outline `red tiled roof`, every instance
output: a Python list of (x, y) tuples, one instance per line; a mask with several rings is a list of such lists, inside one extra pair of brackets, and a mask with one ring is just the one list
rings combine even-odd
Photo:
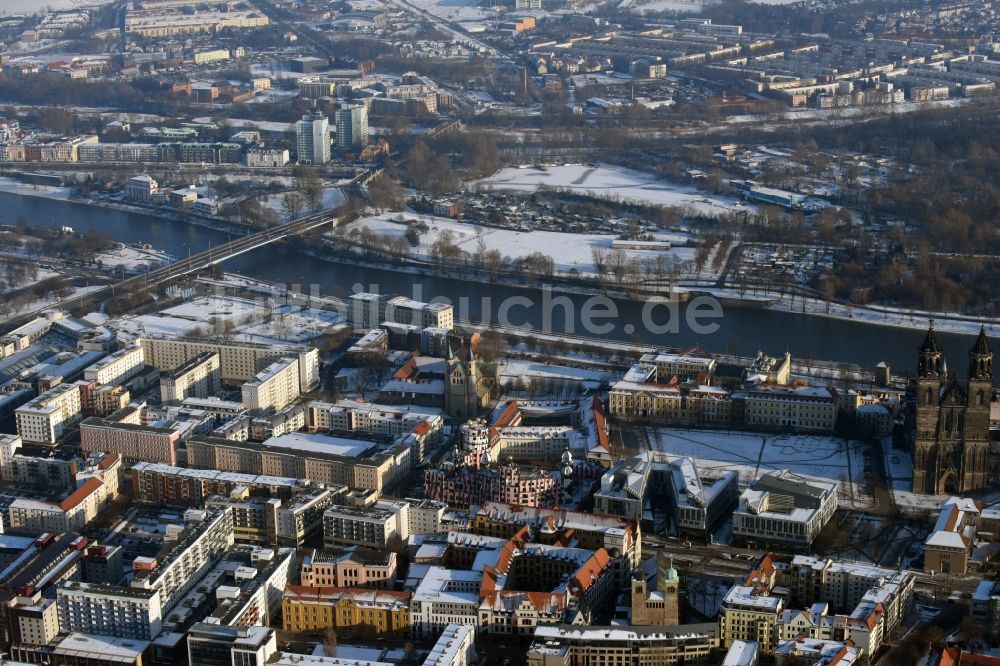
[(89, 495), (97, 490), (103, 483), (100, 479), (93, 477), (86, 481), (83, 485), (70, 495), (66, 499), (59, 503), (59, 507), (64, 511), (68, 511), (76, 507), (84, 501)]
[(119, 460), (120, 456), (116, 453), (111, 453), (104, 456), (100, 461), (97, 466), (99, 470), (105, 471), (115, 464)]
[(595, 428), (597, 432), (598, 445), (606, 450), (610, 451), (610, 446), (607, 428), (605, 411), (603, 402), (599, 396), (595, 395), (592, 402), (595, 420)]
[(416, 370), (416, 353), (402, 365), (394, 374), (393, 379), (408, 379), (412, 377)]
[[(962, 666), (1000, 666), (1000, 657), (991, 656), (966, 652), (960, 652), (958, 661), (952, 662), (945, 662), (943, 653), (940, 665), (944, 666), (948, 663), (960, 664)], [(952, 651), (959, 652), (959, 648), (947, 648), (944, 652)]]
[(516, 400), (511, 400), (492, 426), (499, 429), (505, 427), (511, 423), (515, 417), (520, 412), (518, 404)]
[(610, 564), (610, 557), (608, 553), (604, 548), (599, 548), (575, 573), (570, 586), (571, 591), (575, 594), (579, 594), (590, 588), (593, 583), (597, 580), (601, 572)]

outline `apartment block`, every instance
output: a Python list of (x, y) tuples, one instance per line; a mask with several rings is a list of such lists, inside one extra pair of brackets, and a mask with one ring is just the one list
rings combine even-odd
[(346, 495), (348, 489), (344, 486), (322, 487), (318, 486), (306, 490), (282, 501), (276, 512), (275, 533), (277, 545), (301, 548), (305, 542), (322, 533), (324, 512), (331, 506)]
[(144, 425), (141, 408), (130, 406), (105, 418), (89, 417), (82, 422), (80, 427), (81, 449), (85, 452), (113, 452), (118, 454), (128, 463), (143, 461), (173, 464), (177, 463), (177, 450), (192, 433), (205, 430), (207, 426), (204, 418), (194, 418), (190, 420), (158, 419)]
[(231, 344), (197, 340), (145, 337), (140, 342), (146, 354), (146, 364), (158, 368), (161, 372), (175, 369), (205, 352), (218, 352), (220, 359), (220, 375), (223, 380), (245, 382), (253, 378), (261, 368), (280, 359), (295, 356), (299, 362), (300, 393), (306, 393), (314, 389), (319, 383), (318, 349), (290, 346), (278, 346), (248, 343)]
[(80, 387), (76, 384), (61, 384), (38, 396), (15, 410), (15, 415), (18, 434), (24, 443), (32, 444), (55, 445), (68, 430), (83, 418)]
[(720, 645), (727, 649), (736, 641), (755, 641), (765, 654), (772, 654), (776, 645), (776, 629), (784, 604), (780, 598), (762, 594), (756, 589), (750, 586), (733, 586), (726, 595), (723, 600), (719, 616), (719, 633)]
[(409, 535), (408, 528), (408, 504), (396, 502), (379, 502), (376, 506), (364, 507), (337, 505), (331, 507), (324, 512), (323, 523), (324, 545), (328, 548), (348, 545), (365, 546), (378, 549), (385, 549), (397, 542), (405, 542)]
[(121, 385), (139, 373), (144, 368), (144, 351), (141, 345), (135, 345), (118, 351), (102, 359), (84, 371), (84, 379), (88, 381), (95, 381), (99, 384), (106, 385)]
[(160, 592), (155, 589), (142, 589), (105, 584), (96, 584), (73, 581), (65, 583), (57, 589), (56, 603), (58, 610), (60, 630), (149, 641), (161, 632), (163, 617)]
[(14, 456), (24, 443), (20, 436), (12, 434), (0, 434), (0, 478), (7, 480), (12, 479), (12, 465)]
[(264, 546), (275, 544), (276, 512), (282, 501), (275, 498), (253, 498), (237, 489), (228, 496), (218, 495), (206, 499), (204, 506), (208, 509), (228, 509), (233, 519), (234, 542), (241, 544), (260, 545)]
[(118, 471), (122, 461), (114, 454), (108, 454), (101, 462), (99, 470), (80, 484), (78, 488), (60, 502), (54, 502), (25, 498), (17, 498), (9, 506), (9, 528), (12, 532), (34, 535), (45, 533), (62, 533), (80, 531), (104, 509), (118, 494)]
[(19, 594), (8, 602), (8, 616), (10, 620), (12, 643), (27, 646), (39, 646), (49, 644), (58, 634), (60, 630), (57, 606), (55, 600), (50, 598), (43, 598), (39, 591), (34, 591), (29, 594)]
[(180, 402), (189, 398), (208, 398), (217, 395), (221, 388), (221, 373), (220, 356), (218, 352), (202, 352), (189, 361), (174, 369), (160, 374), (160, 389), (161, 401), (166, 404)]
[(573, 666), (577, 664), (609, 664), (628, 663), (649, 664), (712, 665), (711, 652), (719, 646), (718, 627), (713, 623), (668, 626), (634, 627), (584, 627), (572, 625), (552, 626), (541, 626), (537, 628), (527, 655), (527, 665), (532, 666)]
[(415, 325), (421, 328), (437, 328), (452, 329), (454, 325), (453, 307), (449, 304), (420, 302), (400, 296), (393, 297), (371, 293), (358, 293), (350, 296), (351, 322), (356, 331), (366, 331), (377, 327), (384, 322)]
[(228, 495), (236, 488), (244, 488), (254, 497), (287, 499), (298, 493), (307, 491), (313, 487), (310, 482), (302, 479), (230, 472), (207, 469), (191, 469), (155, 463), (137, 462), (130, 469), (133, 498), (135, 502), (183, 507), (200, 508), (209, 497), (219, 494)]
[(445, 515), (448, 510), (448, 504), (429, 499), (405, 498), (405, 502), (409, 505), (408, 514), (408, 534), (438, 534), (445, 530), (444, 524), (445, 520)]
[(242, 385), (242, 399), (244, 408), (257, 413), (268, 413), (282, 409), (290, 404), (298, 398), (300, 394), (299, 364), (297, 358), (285, 358), (273, 363), (258, 373), (249, 381)]
[(228, 510), (201, 510), (191, 509), (185, 512), (186, 526), (155, 558), (142, 558), (133, 563), (134, 576), (130, 587), (147, 590), (158, 590), (164, 612), (168, 613), (184, 594), (199, 582), (202, 575), (235, 543), (232, 516)]
[(260, 443), (231, 441), (227, 439), (194, 437), (187, 442), (188, 464), (195, 468), (299, 478), (330, 485), (345, 485), (352, 489), (372, 490), (379, 494), (395, 483), (413, 467), (413, 441), (407, 436), (382, 445), (369, 441), (332, 437), (317, 434), (289, 433)]

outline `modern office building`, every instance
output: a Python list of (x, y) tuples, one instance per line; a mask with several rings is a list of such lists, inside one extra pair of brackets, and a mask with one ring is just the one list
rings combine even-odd
[(272, 629), (261, 626), (228, 626), (204, 622), (200, 622), (193, 625), (187, 634), (188, 663), (203, 666), (263, 666), (271, 662), (271, 658), (277, 651), (276, 632)]
[(752, 483), (740, 496), (739, 504), (733, 516), (733, 534), (741, 539), (764, 544), (779, 543), (801, 550), (807, 550), (822, 529), (833, 516), (838, 506), (838, 483), (826, 482), (801, 477), (786, 470), (768, 472)]

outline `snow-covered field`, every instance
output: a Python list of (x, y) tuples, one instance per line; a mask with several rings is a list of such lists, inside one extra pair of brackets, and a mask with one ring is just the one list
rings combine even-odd
[(26, 196), (35, 196), (53, 199), (65, 200), (69, 198), (71, 193), (70, 188), (66, 187), (28, 184), (12, 178), (4, 177), (0, 177), (0, 191), (15, 194)]
[[(430, 257), (431, 246), (443, 231), (449, 231), (453, 234), (455, 243), (463, 250), (472, 254), (476, 252), (481, 238), (487, 250), (497, 249), (505, 256), (515, 260), (539, 251), (553, 258), (556, 271), (565, 272), (575, 269), (584, 274), (595, 273), (592, 251), (594, 247), (610, 248), (614, 236), (609, 234), (576, 234), (546, 231), (520, 231), (478, 226), (446, 218), (408, 213), (403, 217), (407, 220), (421, 220), (428, 225), (429, 231), (421, 236), (419, 245), (410, 250), (415, 257), (426, 259)], [(399, 221), (399, 214), (385, 214), (363, 218), (352, 224), (349, 228), (364, 227), (378, 234), (395, 238), (404, 237), (407, 226)], [(680, 264), (683, 273), (694, 257), (695, 248), (673, 247), (664, 254)], [(640, 259), (655, 256), (657, 251), (629, 250), (627, 255)], [(672, 235), (671, 240), (681, 240), (678, 236)]]
[(820, 435), (751, 433), (739, 431), (710, 431), (652, 427), (646, 429), (648, 440), (653, 449), (677, 457), (692, 457), (699, 466), (736, 471), (741, 474), (741, 484), (771, 470), (787, 469), (801, 475), (841, 482), (842, 489), (849, 483), (854, 484), (856, 496), (865, 472), (864, 458), (869, 454), (867, 445), (860, 441)]
[(882, 444), (885, 455), (885, 466), (890, 484), (894, 490), (909, 491), (912, 485), (912, 461), (909, 453), (903, 450), (892, 448), (892, 437), (883, 438)]
[(667, 182), (659, 179), (654, 175), (619, 167), (603, 166), (592, 167), (581, 164), (568, 164), (559, 166), (548, 167), (544, 170), (531, 166), (506, 168), (495, 174), (474, 184), (477, 188), (520, 191), (533, 191), (544, 186), (572, 190), (577, 193), (608, 199), (620, 199), (664, 206), (689, 207), (705, 214), (714, 215), (730, 212), (746, 210), (752, 208), (735, 198), (707, 194), (687, 185)]
[[(290, 133), (295, 131), (295, 125), (292, 123), (288, 123), (269, 121), (264, 121), (236, 118), (226, 118), (225, 122), (232, 127), (239, 128), (249, 127), (271, 132), (282, 133)], [(213, 119), (207, 115), (202, 117), (195, 118), (193, 122), (206, 123), (210, 123)]]
[(46, 13), (51, 10), (56, 11), (99, 6), (108, 4), (113, 0), (0, 0), (0, 15), (26, 13), (24, 14)]
[(161, 266), (173, 261), (177, 258), (164, 252), (153, 249), (143, 249), (126, 245), (119, 248), (99, 253), (94, 257), (106, 268), (123, 269), (127, 271), (137, 271), (145, 268)]
[(693, 13), (697, 14), (704, 8), (711, 5), (716, 4), (713, 0), (623, 0), (618, 7), (621, 9), (625, 9), (636, 12), (654, 12), (673, 11)]
[(586, 382), (595, 387), (606, 381), (613, 379), (611, 373), (595, 370), (554, 365), (529, 361), (508, 359), (500, 366), (500, 373), (503, 381), (518, 378), (528, 381), (533, 378), (556, 380), (570, 380), (574, 382)]
[(332, 328), (343, 325), (345, 317), (340, 314), (323, 310), (307, 309), (295, 306), (280, 306), (275, 309), (270, 319), (251, 322), (236, 329), (234, 337), (241, 341), (272, 344), (289, 342), (302, 343), (317, 337)]
[[(38, 268), (36, 268), (33, 275), (29, 272), (20, 273), (18, 267), (12, 267), (11, 271), (15, 276), (19, 275), (23, 276), (24, 281), (18, 281), (12, 289), (21, 289), (51, 278), (56, 277), (60, 274), (54, 271)], [(8, 291), (8, 285), (7, 267), (0, 266), (0, 293)]]
[[(344, 202), (345, 198), (343, 191), (337, 187), (328, 187), (324, 189), (320, 206), (322, 210), (329, 210), (338, 206)], [(284, 193), (278, 193), (265, 196), (263, 200), (263, 204), (277, 213), (282, 221), (288, 221), (283, 202)], [(307, 206), (304, 195), (299, 194), (302, 196), (303, 209), (301, 215), (306, 215), (310, 212)]]

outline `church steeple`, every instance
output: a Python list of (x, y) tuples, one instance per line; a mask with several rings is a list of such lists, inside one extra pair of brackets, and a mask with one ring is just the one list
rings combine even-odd
[(932, 378), (941, 377), (942, 371), (942, 354), (934, 333), (933, 320), (930, 320), (928, 330), (925, 338), (918, 351), (918, 378)]
[(992, 381), (992, 367), (993, 353), (985, 332), (985, 326), (982, 325), (979, 334), (975, 343), (969, 353), (970, 360), (969, 367), (969, 380), (977, 380)]

